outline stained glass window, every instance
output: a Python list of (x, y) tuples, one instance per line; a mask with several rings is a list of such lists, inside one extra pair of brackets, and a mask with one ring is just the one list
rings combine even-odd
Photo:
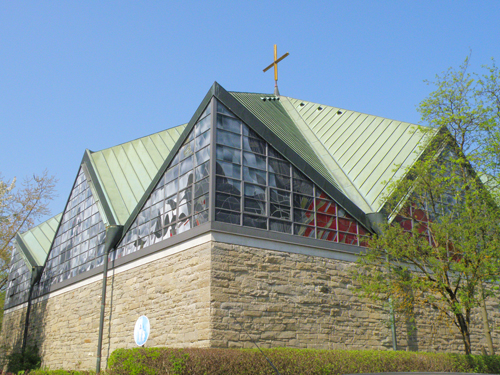
[(395, 218), (394, 222), (399, 224), (405, 232), (411, 232), (415, 229), (418, 234), (423, 237), (426, 237), (430, 244), (433, 243), (432, 237), (429, 231), (429, 223), (438, 220), (443, 215), (448, 215), (451, 211), (450, 207), (456, 203), (453, 195), (444, 193), (442, 197), (434, 198), (434, 206), (432, 206), (427, 202), (430, 200), (423, 198), (415, 198), (403, 209), (399, 213)]
[(340, 207), (332, 199), (292, 165), (270, 145), (263, 140), (259, 136), (221, 104), (217, 103), (216, 167), (215, 220), (222, 222), (331, 241), (364, 246), (368, 232)]
[(17, 247), (13, 250), (12, 259), (9, 268), (8, 274), (9, 274), (5, 299), (5, 309), (27, 301), (29, 291), (31, 275), (31, 271), (28, 267), (20, 252)]
[[(207, 222), (209, 218), (209, 201), (210, 141), (211, 107), (210, 103), (199, 119), (160, 180), (116, 250), (110, 254), (110, 260), (118, 259)], [(220, 158), (232, 160), (233, 156), (221, 150)], [(228, 136), (220, 135), (222, 142), (231, 143), (230, 132)], [(231, 129), (231, 122), (222, 124)]]
[(84, 172), (81, 167), (72, 190), (66, 209), (61, 219), (60, 225), (49, 253), (45, 268), (43, 272), (37, 294), (45, 293), (49, 290), (51, 285), (67, 280), (103, 264), (105, 232), (105, 227)]

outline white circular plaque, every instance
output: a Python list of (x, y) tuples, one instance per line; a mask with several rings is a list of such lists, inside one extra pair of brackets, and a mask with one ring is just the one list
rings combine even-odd
[(143, 346), (146, 342), (149, 336), (150, 332), (150, 324), (148, 318), (145, 316), (140, 316), (136, 322), (134, 330), (134, 337), (135, 341), (138, 346)]

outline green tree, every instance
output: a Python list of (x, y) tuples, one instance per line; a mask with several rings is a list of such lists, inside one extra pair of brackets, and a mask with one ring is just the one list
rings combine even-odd
[(3, 300), (8, 279), (8, 269), (14, 247), (14, 240), (17, 233), (21, 233), (29, 229), (39, 222), (44, 217), (50, 213), (48, 205), (55, 196), (55, 186), (56, 180), (54, 176), (50, 176), (46, 170), (41, 174), (27, 178), (20, 184), (14, 179), (10, 182), (5, 181), (0, 174), (0, 299), (2, 299), (0, 309), (0, 324), (3, 313)]
[[(428, 125), (414, 130), (429, 132), (428, 143), (423, 146), (425, 151), (416, 163), (408, 170), (405, 178), (393, 183), (391, 193), (384, 208), (389, 221), (379, 226), (379, 233), (370, 242), (370, 251), (358, 261), (361, 271), (357, 274), (361, 295), (380, 300), (391, 298), (397, 311), (410, 313), (415, 306), (434, 308), (456, 326), (461, 334), (466, 355), (471, 353), (470, 326), (472, 308), (484, 305), (485, 295), (492, 292), (490, 288), (483, 288), (483, 284), (499, 281), (500, 271), (500, 236), (498, 194), (499, 151), (500, 97), (499, 72), (497, 66), (486, 67), (487, 73), (481, 76), (467, 73), (469, 58), (463, 64), (458, 70), (451, 69), (436, 78), (434, 91), (419, 106), (423, 121)], [(489, 342), (490, 352), (494, 353), (486, 312), (483, 307), (484, 333)]]

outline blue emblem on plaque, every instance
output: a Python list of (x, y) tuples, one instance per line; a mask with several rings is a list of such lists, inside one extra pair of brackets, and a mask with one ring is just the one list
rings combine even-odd
[(140, 316), (136, 322), (134, 330), (134, 337), (135, 341), (138, 346), (143, 346), (146, 342), (149, 336), (150, 332), (150, 324), (148, 318), (145, 316)]

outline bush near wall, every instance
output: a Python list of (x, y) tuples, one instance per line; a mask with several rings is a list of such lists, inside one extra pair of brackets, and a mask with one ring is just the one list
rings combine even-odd
[[(264, 349), (264, 353), (273, 363), (282, 375), (310, 375), (388, 372), (463, 372), (500, 374), (500, 356), (469, 356), (453, 354), (439, 354), (414, 352), (331, 350), (293, 349), (281, 348), (279, 349)], [(106, 375), (158, 375), (162, 374), (193, 375), (209, 374), (213, 375), (274, 374), (273, 369), (259, 350), (247, 349), (179, 349), (157, 348), (137, 348), (135, 349), (119, 349), (114, 351), (109, 360), (109, 368)]]
[[(500, 374), (500, 356), (469, 356), (453, 354), (442, 354), (414, 352), (331, 350), (293, 349), (279, 348), (281, 349), (263, 349), (265, 354), (273, 363), (282, 375), (334, 375), (358, 373), (397, 372), (459, 372)], [(258, 350), (248, 349), (179, 349), (157, 348), (139, 348), (135, 349), (119, 349), (114, 351), (109, 358), (109, 367), (102, 375), (207, 375), (234, 375), (275, 374), (265, 357)], [(91, 375), (95, 373), (86, 371), (40, 370), (31, 370), (27, 375)]]

